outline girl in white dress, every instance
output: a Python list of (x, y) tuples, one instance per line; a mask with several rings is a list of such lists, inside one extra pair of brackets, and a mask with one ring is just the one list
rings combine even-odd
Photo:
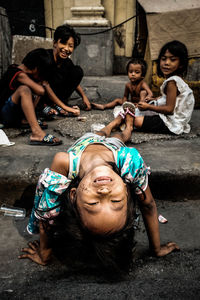
[(191, 118), (194, 107), (195, 100), (192, 91), (182, 78), (186, 75), (188, 63), (188, 52), (186, 46), (182, 43), (175, 40), (164, 45), (161, 50), (158, 59), (158, 75), (166, 78), (161, 87), (161, 91), (162, 97), (157, 99), (163, 100), (157, 105), (145, 102), (139, 102), (138, 107), (140, 111), (149, 111), (157, 113), (155, 115), (145, 116), (135, 116), (134, 126), (144, 132), (164, 133), (175, 134), (177, 135), (190, 132), (190, 127), (189, 122)]

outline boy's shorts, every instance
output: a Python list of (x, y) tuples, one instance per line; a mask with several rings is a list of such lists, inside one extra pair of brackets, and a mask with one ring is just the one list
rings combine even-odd
[(168, 129), (168, 128), (163, 121), (159, 116), (160, 115), (156, 115), (152, 116), (144, 116), (144, 118), (142, 126), (139, 130), (139, 131), (153, 133), (174, 134)]
[(5, 126), (18, 125), (20, 124), (20, 121), (22, 117), (22, 112), (20, 106), (12, 102), (11, 96), (10, 96), (2, 108), (0, 113), (2, 122)]

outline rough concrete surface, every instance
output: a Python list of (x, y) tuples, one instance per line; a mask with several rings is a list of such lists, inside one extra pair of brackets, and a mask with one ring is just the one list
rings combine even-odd
[[(200, 111), (196, 110), (191, 118), (192, 130), (190, 134), (177, 137), (165, 135), (146, 135), (141, 133), (133, 132), (131, 141), (129, 145), (137, 148), (145, 159), (146, 164), (151, 167), (150, 185), (157, 202), (159, 213), (168, 219), (168, 224), (160, 224), (161, 238), (162, 243), (172, 240), (177, 242), (181, 248), (181, 252), (175, 252), (166, 257), (158, 259), (152, 256), (148, 251), (148, 243), (142, 220), (140, 224), (140, 230), (135, 233), (137, 242), (133, 268), (123, 279), (117, 275), (113, 278), (88, 262), (81, 261), (79, 257), (69, 259), (68, 264), (64, 265), (57, 261), (47, 267), (41, 267), (27, 260), (18, 260), (17, 257), (20, 252), (21, 247), (25, 246), (29, 238), (24, 231), (28, 218), (22, 221), (0, 215), (0, 255), (1, 259), (0, 270), (0, 299), (140, 299), (200, 299), (200, 221), (200, 140), (199, 135), (200, 131)], [(101, 112), (94, 110), (90, 112), (81, 112), (81, 116), (87, 116), (86, 122), (81, 122), (74, 118), (59, 119), (48, 123), (49, 127), (47, 132), (53, 133), (63, 140), (63, 145), (54, 147), (34, 146), (28, 145), (29, 136), (30, 132), (11, 129), (5, 130), (10, 140), (15, 142), (15, 146), (0, 149), (0, 204), (5, 203), (25, 208), (29, 214), (32, 204), (35, 185), (39, 175), (44, 168), (49, 167), (55, 153), (66, 150), (74, 141), (79, 136), (89, 130), (92, 123), (108, 123), (112, 117), (112, 111)]]

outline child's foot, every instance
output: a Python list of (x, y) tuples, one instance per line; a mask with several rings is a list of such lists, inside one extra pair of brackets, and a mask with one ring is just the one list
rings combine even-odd
[(99, 110), (104, 110), (104, 105), (103, 104), (91, 103), (92, 107), (93, 107)]
[(98, 132), (94, 132), (99, 135), (109, 137), (113, 129), (118, 128), (122, 122), (122, 120), (123, 120), (121, 116), (120, 115), (116, 118), (106, 126), (99, 131)]
[(95, 131), (94, 133), (99, 135), (102, 136), (108, 137), (109, 136), (111, 132), (107, 127), (108, 126), (105, 127), (99, 131)]
[(40, 127), (39, 130), (34, 130), (34, 133), (32, 130), (32, 135), (31, 133), (29, 144), (34, 145), (58, 145), (62, 144), (62, 141), (56, 137), (52, 135), (48, 134), (46, 134)]
[(129, 102), (124, 102), (124, 104), (122, 106), (124, 110), (125, 114), (129, 114), (133, 116), (134, 118), (135, 116), (135, 105), (133, 103)]
[(128, 114), (127, 113), (125, 121), (126, 127), (126, 129), (130, 130), (132, 132), (133, 131), (134, 117), (132, 115)]

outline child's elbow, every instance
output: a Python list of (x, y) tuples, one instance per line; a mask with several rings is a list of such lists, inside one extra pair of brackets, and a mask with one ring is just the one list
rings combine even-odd
[(167, 114), (169, 115), (173, 115), (174, 114), (174, 110), (173, 109), (169, 109)]
[(37, 94), (40, 96), (44, 96), (45, 94), (45, 90), (41, 85), (41, 88), (39, 89)]

